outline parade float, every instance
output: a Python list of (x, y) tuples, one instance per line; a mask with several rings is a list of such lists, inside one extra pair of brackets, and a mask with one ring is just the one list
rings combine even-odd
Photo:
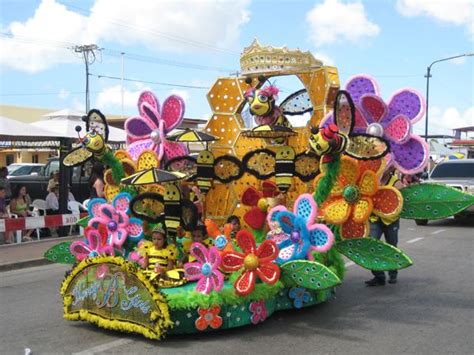
[[(84, 239), (57, 244), (45, 253), (49, 261), (74, 265), (60, 287), (65, 319), (86, 321), (108, 329), (139, 333), (151, 339), (160, 339), (166, 334), (182, 334), (224, 329), (263, 322), (275, 312), (289, 309), (296, 311), (331, 299), (344, 278), (344, 256), (367, 270), (393, 270), (409, 267), (413, 261), (402, 251), (381, 241), (369, 238), (369, 218), (374, 215), (383, 218), (436, 219), (451, 216), (473, 204), (472, 196), (441, 185), (417, 184), (399, 190), (379, 183), (383, 172), (394, 168), (405, 175), (423, 172), (429, 156), (428, 148), (424, 141), (413, 133), (412, 126), (424, 115), (424, 100), (415, 90), (401, 89), (387, 103), (382, 99), (375, 79), (365, 75), (354, 76), (341, 89), (336, 68), (325, 66), (308, 52), (263, 46), (255, 41), (242, 53), (240, 77), (219, 77), (206, 95), (213, 113), (203, 131), (189, 129), (170, 135), (182, 122), (185, 106), (180, 96), (171, 96), (162, 102), (149, 90), (140, 95), (137, 115), (126, 120), (127, 149), (112, 152), (107, 145), (108, 122), (99, 110), (91, 110), (86, 117), (87, 133), (61, 163), (73, 167), (91, 159), (105, 163), (105, 198), (92, 199), (88, 204), (88, 215), (78, 223), (84, 228)], [(269, 79), (289, 75), (298, 77), (304, 87), (278, 103), (279, 90)], [(288, 117), (303, 114), (310, 116), (303, 126), (292, 126)], [(196, 158), (189, 154), (188, 142), (197, 142), (203, 146)], [(229, 216), (240, 221), (240, 231), (227, 221)], [(244, 114), (251, 118), (251, 124), (243, 119)]]

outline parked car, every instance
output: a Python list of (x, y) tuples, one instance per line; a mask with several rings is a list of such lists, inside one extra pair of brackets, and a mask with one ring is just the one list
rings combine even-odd
[[(25, 185), (32, 200), (39, 199), (45, 199), (48, 193), (47, 189), (48, 183), (52, 175), (55, 171), (59, 171), (60, 163), (59, 158), (55, 157), (49, 159), (48, 163), (41, 168), (37, 175), (13, 176), (9, 178), (12, 190), (13, 191), (17, 185)], [(90, 173), (91, 163), (86, 163), (86, 164), (69, 169), (70, 173), (70, 182), (72, 189), (71, 191), (77, 201), (81, 202), (88, 198), (89, 198), (89, 188), (88, 184)]]
[(43, 167), (45, 166), (45, 164), (31, 163), (14, 163), (12, 164), (11, 164), (7, 167), (8, 171), (8, 178), (11, 177), (15, 176), (28, 175), (38, 175)]
[[(449, 160), (440, 162), (432, 171), (426, 183), (433, 183), (444, 184), (460, 190), (466, 193), (474, 194), (474, 159), (461, 159), (459, 160)], [(474, 205), (462, 211), (460, 214), (453, 216), (456, 218), (460, 218), (471, 215), (474, 215)], [(417, 225), (427, 225), (428, 220), (423, 219), (421, 220), (415, 220)]]

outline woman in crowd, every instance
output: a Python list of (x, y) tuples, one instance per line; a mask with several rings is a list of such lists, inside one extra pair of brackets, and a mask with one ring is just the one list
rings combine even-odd
[[(29, 196), (27, 192), (26, 186), (20, 185), (16, 187), (16, 188), (12, 196), (10, 203), (10, 210), (12, 214), (16, 214), (19, 217), (27, 217), (31, 215), (29, 208), (31, 201)], [(32, 241), (31, 235), (33, 232), (33, 230), (23, 230), (23, 241)]]
[(105, 195), (104, 190), (105, 185), (104, 180), (104, 165), (100, 163), (95, 163), (93, 167), (91, 172), (91, 176), (89, 180), (90, 195), (90, 199), (99, 197), (104, 199)]

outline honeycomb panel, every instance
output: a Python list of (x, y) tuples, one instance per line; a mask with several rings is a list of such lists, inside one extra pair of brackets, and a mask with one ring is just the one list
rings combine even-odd
[(227, 114), (233, 114), (238, 111), (244, 100), (243, 94), (241, 88), (242, 83), (239, 82), (237, 78), (219, 78), (211, 88), (207, 96), (211, 108), (214, 113)]
[(205, 132), (213, 135), (219, 138), (219, 140), (210, 144), (210, 148), (219, 148), (228, 147), (230, 148), (234, 145), (235, 141), (239, 134), (241, 129), (237, 120), (235, 116), (229, 115), (222, 115), (214, 114), (210, 119), (206, 125)]
[(247, 153), (253, 150), (264, 148), (265, 144), (266, 145), (263, 139), (255, 138), (250, 138), (239, 135), (235, 143), (234, 148), (237, 157), (240, 159)]
[(328, 105), (328, 109), (322, 109), (314, 110), (311, 118), (308, 123), (308, 131), (310, 131), (311, 127), (318, 127), (320, 122), (325, 115), (326, 113), (330, 111), (329, 107)]
[(223, 184), (215, 183), (213, 188), (208, 193), (205, 200), (205, 204), (206, 218), (210, 218), (214, 220), (224, 219), (231, 215), (235, 208), (238, 202), (238, 200), (230, 187), (231, 187), (231, 184)]

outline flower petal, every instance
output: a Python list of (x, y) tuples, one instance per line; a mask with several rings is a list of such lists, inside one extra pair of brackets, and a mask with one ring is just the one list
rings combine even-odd
[(266, 180), (262, 182), (262, 191), (263, 197), (276, 197), (279, 193), (279, 191), (277, 186), (274, 182)]
[(256, 249), (256, 245), (255, 240), (253, 236), (249, 231), (245, 230), (241, 230), (237, 233), (236, 238), (237, 242), (242, 251), (246, 254), (253, 253), (255, 253)]
[(224, 252), (222, 255), (222, 263), (221, 265), (223, 270), (227, 272), (231, 272), (239, 270), (243, 265), (244, 257), (244, 255), (236, 252), (232, 252), (228, 251), (230, 252)]
[(97, 250), (98, 248), (101, 244), (101, 240), (102, 238), (98, 230), (93, 229), (89, 229), (87, 232), (86, 236), (88, 243), (89, 246), (91, 250)]
[(211, 265), (212, 268), (216, 268), (216, 269), (220, 266), (221, 262), (221, 257), (218, 250), (215, 246), (212, 246), (208, 251), (208, 261)]
[(297, 218), (292, 212), (286, 211), (281, 211), (276, 217), (276, 221), (278, 222), (284, 233), (289, 234), (295, 229), (296, 222)]
[(202, 274), (201, 264), (196, 262), (192, 262), (194, 263), (186, 263), (184, 266), (185, 274), (187, 279), (191, 281), (200, 279), (203, 275)]
[(213, 329), (217, 329), (221, 327), (223, 321), (221, 317), (219, 316), (214, 316), (210, 322), (209, 323), (210, 327)]
[(342, 157), (340, 164), (340, 171), (339, 178), (341, 186), (345, 186), (349, 184), (356, 184), (359, 177), (359, 169), (358, 165), (357, 160), (347, 157)]
[(188, 149), (187, 149), (185, 144), (182, 143), (172, 142), (165, 140), (164, 140), (161, 145), (162, 150), (159, 151), (158, 154), (159, 159), (161, 160), (163, 155), (167, 158), (165, 159), (170, 160), (176, 157), (186, 156), (188, 153)]
[(129, 206), (131, 199), (132, 201), (132, 197), (129, 193), (123, 192), (118, 194), (113, 198), (112, 204), (118, 212), (119, 211), (123, 212), (128, 214), (129, 210)]
[(405, 174), (415, 174), (423, 170), (429, 158), (429, 149), (427, 144), (418, 136), (412, 134), (407, 141), (401, 144), (392, 143), (390, 146), (392, 154), (393, 162), (396, 168)]
[(153, 130), (157, 129), (157, 125), (153, 121), (146, 117), (131, 117), (126, 120), (124, 124), (124, 128), (129, 136), (136, 139), (143, 139), (148, 138)]
[(89, 215), (89, 216), (94, 217), (98, 217), (99, 215), (99, 207), (102, 205), (107, 203), (107, 201), (105, 199), (101, 198), (93, 198), (95, 199), (91, 199), (87, 207)]
[(139, 241), (143, 236), (143, 230), (142, 221), (137, 218), (133, 217), (129, 219), (129, 222), (127, 228), (126, 226), (130, 238), (135, 241)]
[(137, 106), (141, 116), (145, 116), (146, 114), (142, 109), (142, 104), (145, 102), (149, 105), (147, 106), (155, 109), (155, 111), (160, 112), (160, 104), (158, 98), (150, 91), (143, 91), (140, 95), (139, 97)]
[(367, 221), (370, 216), (372, 212), (373, 206), (372, 199), (368, 198), (362, 198), (356, 202), (353, 207), (353, 211), (352, 218), (354, 222), (359, 223), (363, 223)]
[(358, 238), (367, 237), (370, 229), (368, 221), (364, 223), (357, 223), (352, 220), (353, 219), (349, 219), (341, 226), (340, 230), (341, 236), (344, 239), (351, 239)]
[(278, 264), (282, 264), (287, 261), (294, 260), (293, 256), (295, 253), (295, 244), (291, 242), (292, 241), (288, 239), (279, 245), (279, 252), (278, 257), (276, 261)]
[(331, 198), (327, 200), (322, 204), (321, 209), (323, 215), (326, 221), (333, 224), (341, 224), (347, 221), (350, 215), (351, 210), (349, 204), (341, 197), (334, 197), (336, 198)]
[(256, 276), (254, 271), (248, 271), (246, 270), (238, 277), (234, 284), (234, 287), (237, 294), (241, 296), (245, 296), (249, 294), (253, 291), (255, 284), (256, 280)]
[(218, 292), (219, 291), (223, 288), (224, 280), (222, 273), (216, 270), (210, 276), (213, 282), (213, 284), (214, 290)]
[(88, 245), (82, 241), (76, 241), (72, 243), (71, 242), (70, 249), (71, 253), (75, 256), (77, 260), (83, 260), (88, 257), (90, 253), (92, 250), (89, 245)]
[(358, 75), (349, 79), (345, 86), (346, 90), (348, 91), (352, 98), (355, 104), (359, 104), (361, 96), (368, 93), (372, 94), (376, 94), (379, 92), (378, 87), (376, 81), (372, 77), (364, 75)]
[(262, 242), (262, 243), (258, 248), (256, 252), (256, 255), (260, 260), (261, 258), (260, 262), (272, 261), (277, 257), (278, 253), (278, 248), (275, 242), (274, 242), (270, 240), (266, 240)]
[(105, 224), (110, 220), (114, 219), (115, 211), (114, 207), (108, 204), (103, 204), (98, 208), (99, 212), (99, 217), (102, 217), (104, 220), (104, 224)]
[(370, 121), (362, 111), (359, 105), (355, 105), (355, 116), (354, 127), (353, 131), (356, 133), (365, 133), (369, 124)]
[(373, 212), (377, 215), (383, 217), (393, 217), (398, 215), (401, 211), (403, 204), (403, 198), (400, 192), (395, 188), (391, 186), (383, 186), (378, 190), (376, 194), (372, 197), (374, 205)]
[(294, 214), (302, 218), (308, 222), (313, 222), (317, 216), (317, 206), (313, 196), (307, 193), (305, 194), (301, 194), (297, 199), (294, 204)]
[(139, 140), (132, 143), (128, 144), (127, 148), (127, 152), (129, 153), (133, 160), (137, 160), (142, 152), (145, 150), (151, 150), (152, 145), (153, 147), (153, 142), (149, 139), (142, 139), (144, 140)]
[(267, 264), (261, 264), (256, 270), (256, 272), (259, 278), (264, 282), (271, 285), (275, 284), (278, 280), (280, 275), (280, 269), (277, 264), (269, 263)]
[(252, 186), (249, 186), (243, 193), (241, 199), (241, 201), (244, 205), (249, 206), (256, 206), (258, 202), (259, 199), (263, 197), (263, 195), (256, 189)]
[(332, 246), (334, 242), (334, 236), (331, 230), (326, 226), (322, 224), (317, 224), (309, 226), (309, 236), (310, 242), (312, 249), (318, 252), (327, 252)]
[(171, 95), (164, 101), (162, 106), (161, 113), (161, 119), (165, 125), (165, 132), (169, 132), (181, 124), (184, 115), (185, 105), (184, 100), (180, 96), (176, 95)]
[(211, 292), (212, 288), (212, 281), (210, 277), (201, 277), (197, 283), (196, 287), (196, 291), (204, 294), (208, 294)]
[(208, 262), (208, 252), (206, 248), (203, 244), (199, 243), (193, 243), (190, 248), (190, 254), (194, 256), (197, 260), (199, 263), (203, 264), (207, 262)]
[(410, 135), (411, 131), (411, 124), (406, 116), (402, 115), (398, 115), (392, 120), (384, 127), (384, 133), (385, 137), (389, 139), (392, 142), (398, 143), (398, 144), (402, 143), (407, 140)]
[(388, 110), (383, 100), (379, 97), (373, 94), (366, 94), (361, 97), (360, 102), (361, 107), (368, 117), (368, 121), (376, 122), (380, 122), (381, 120), (386, 114)]
[(195, 325), (196, 329), (200, 330), (201, 331), (206, 330), (209, 325), (207, 321), (205, 320), (203, 316), (202, 316), (197, 319), (196, 318)]
[(425, 110), (425, 102), (422, 95), (417, 92), (417, 91), (409, 89), (403, 89), (393, 95), (389, 101), (388, 108), (388, 114), (384, 120), (384, 124), (391, 121), (395, 117), (401, 114), (405, 115), (409, 120), (410, 118), (412, 124), (416, 122), (423, 117)]
[(277, 215), (280, 213), (278, 212), (287, 211), (286, 207), (285, 207), (281, 205), (277, 205), (271, 209), (270, 210), (267, 214), (267, 224), (269, 225), (270, 229), (274, 229), (273, 226), (274, 223), (277, 219)]
[(262, 228), (264, 226), (266, 218), (266, 213), (260, 210), (260, 208), (256, 207), (252, 207), (251, 209), (244, 214), (243, 218), (246, 223), (253, 229), (258, 230)]
[(371, 196), (377, 191), (379, 184), (377, 175), (372, 171), (365, 171), (362, 175), (360, 180), (359, 185), (360, 192), (362, 195)]

